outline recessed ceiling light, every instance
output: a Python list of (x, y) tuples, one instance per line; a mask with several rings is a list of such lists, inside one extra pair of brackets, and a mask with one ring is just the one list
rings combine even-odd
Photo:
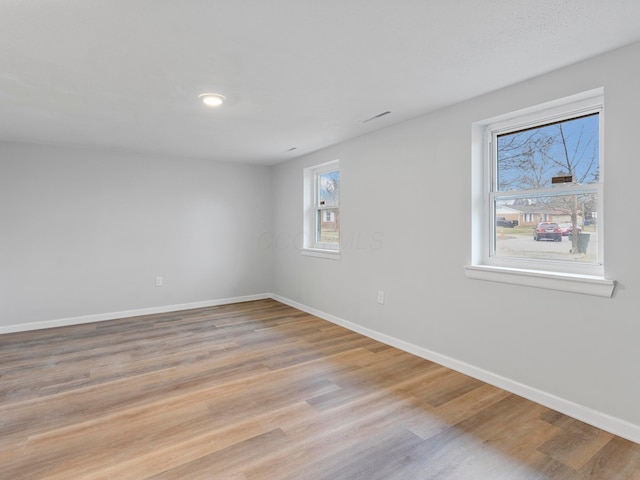
[(223, 95), (215, 93), (204, 93), (199, 95), (199, 97), (203, 102), (206, 105), (210, 107), (216, 107), (221, 105), (227, 98)]

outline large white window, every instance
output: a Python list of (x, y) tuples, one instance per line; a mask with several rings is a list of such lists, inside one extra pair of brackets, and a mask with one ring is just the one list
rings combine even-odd
[(602, 91), (598, 90), (487, 121), (474, 125), (475, 142), (474, 175), (482, 177), (474, 181), (473, 265), (466, 269), (471, 277), (538, 286), (585, 293), (584, 285), (602, 295), (610, 296), (614, 283), (604, 279), (603, 211), (602, 206), (604, 178), (603, 137), (604, 112)]
[(314, 250), (323, 253), (335, 254), (339, 252), (340, 238), (340, 178), (339, 161), (334, 161), (304, 169), (304, 238), (303, 253)]

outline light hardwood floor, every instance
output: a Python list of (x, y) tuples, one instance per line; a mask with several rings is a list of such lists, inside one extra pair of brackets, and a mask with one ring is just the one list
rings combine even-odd
[(0, 480), (35, 479), (169, 479), (282, 480), (403, 479), (466, 480), (598, 479), (605, 480), (640, 479), (640, 446), (499, 389), (365, 337), (272, 300), (251, 302), (0, 336)]

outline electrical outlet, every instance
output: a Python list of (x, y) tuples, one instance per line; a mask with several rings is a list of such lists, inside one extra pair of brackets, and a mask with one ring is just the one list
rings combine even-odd
[(377, 302), (380, 304), (384, 304), (384, 291), (380, 290), (378, 293)]
[(163, 277), (161, 276), (156, 276), (155, 282), (155, 286), (158, 287), (162, 287), (163, 285)]

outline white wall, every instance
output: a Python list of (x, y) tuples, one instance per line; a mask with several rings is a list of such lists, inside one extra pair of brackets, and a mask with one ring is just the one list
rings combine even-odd
[[(271, 189), (271, 171), (265, 167), (113, 152), (4, 143), (0, 147), (0, 326), (11, 326), (14, 330), (25, 324), (180, 304), (209, 301), (269, 292), (271, 283), (271, 252), (259, 235), (270, 227), (272, 211), (267, 199)], [(164, 287), (155, 287), (156, 275), (164, 276)]]
[[(275, 167), (274, 274), (274, 291), (282, 297), (428, 351), (443, 355), (514, 382), (632, 424), (640, 427), (640, 383), (638, 379), (640, 324), (637, 301), (640, 294), (640, 228), (636, 213), (640, 164), (638, 138), (640, 43), (506, 89), (359, 138)], [(471, 261), (471, 123), (480, 120), (602, 86), (605, 90), (605, 165), (606, 183), (604, 196), (606, 276), (619, 282), (612, 299), (466, 279), (463, 267)], [(348, 241), (340, 261), (301, 256), (298, 250), (302, 219), (302, 168), (336, 159), (341, 161), (341, 236)], [(385, 305), (376, 304), (378, 289), (386, 291)]]

